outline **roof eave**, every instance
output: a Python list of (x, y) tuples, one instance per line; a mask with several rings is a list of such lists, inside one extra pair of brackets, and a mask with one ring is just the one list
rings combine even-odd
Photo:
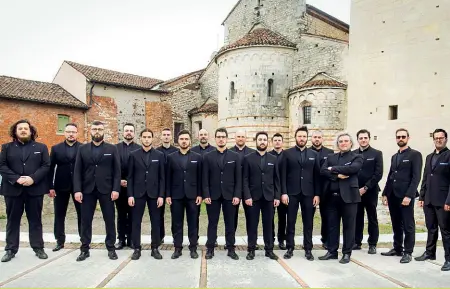
[(319, 86), (315, 86), (300, 88), (293, 88), (293, 89), (289, 91), (289, 95), (293, 94), (293, 93), (306, 91), (310, 90), (321, 89), (347, 89), (347, 86), (332, 86), (324, 85), (320, 86), (319, 84)]
[(82, 105), (68, 104), (55, 102), (42, 100), (32, 99), (16, 96), (0, 95), (0, 98), (5, 98), (11, 100), (27, 101), (29, 102), (45, 104), (54, 105), (58, 106), (67, 107), (79, 109), (88, 110), (89, 108), (90, 107), (86, 105)]
[(217, 64), (217, 59), (222, 55), (228, 52), (237, 50), (242, 49), (254, 47), (266, 47), (283, 48), (295, 50), (299, 49), (297, 47), (293, 47), (281, 45), (274, 45), (266, 44), (262, 44), (260, 45), (256, 44), (254, 45), (248, 45), (240, 46), (228, 49), (222, 50), (224, 51), (219, 51), (216, 55), (214, 59), (214, 60)]

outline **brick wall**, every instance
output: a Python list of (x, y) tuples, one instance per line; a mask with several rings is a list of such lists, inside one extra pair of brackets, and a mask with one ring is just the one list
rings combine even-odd
[(86, 129), (86, 135), (89, 142), (91, 138), (88, 128), (90, 124), (95, 120), (102, 121), (105, 125), (105, 136), (104, 141), (112, 143), (118, 143), (118, 131), (117, 110), (117, 106), (115, 101), (113, 98), (93, 95), (92, 98), (91, 108), (87, 112), (87, 122), (88, 126)]
[(162, 129), (167, 128), (173, 128), (172, 111), (170, 103), (158, 102), (146, 102), (145, 104), (146, 126), (152, 130), (154, 134), (153, 146), (155, 147), (161, 144), (160, 138)]

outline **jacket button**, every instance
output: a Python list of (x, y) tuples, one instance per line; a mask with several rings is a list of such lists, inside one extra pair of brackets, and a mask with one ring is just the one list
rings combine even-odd
[(433, 174), (430, 175), (433, 176)]
[(146, 171), (146, 174), (148, 174), (148, 171)]
[(98, 167), (98, 165), (94, 165), (97, 167)]
[(300, 178), (303, 179), (303, 177)]
[(223, 174), (223, 172), (220, 173)]
[(186, 180), (183, 181), (186, 182)]
[(183, 172), (186, 173), (186, 171)]
[(223, 183), (223, 181), (220, 182)]
[(264, 184), (264, 182), (261, 183)]

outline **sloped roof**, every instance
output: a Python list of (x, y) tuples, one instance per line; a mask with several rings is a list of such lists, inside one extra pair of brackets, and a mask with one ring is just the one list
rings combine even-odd
[(77, 108), (88, 109), (88, 106), (57, 84), (23, 79), (6, 76), (0, 76), (0, 97), (9, 99), (29, 101)]
[(290, 90), (291, 92), (308, 88), (319, 87), (331, 87), (346, 88), (347, 84), (343, 83), (323, 72), (317, 74), (313, 77), (304, 83), (300, 85), (296, 86), (292, 89)]
[(195, 108), (189, 111), (188, 114), (188, 115), (192, 115), (202, 113), (217, 113), (218, 111), (218, 104), (216, 103), (204, 103), (203, 105), (198, 108)]
[(160, 87), (167, 88), (177, 84), (179, 81), (183, 81), (183, 80), (192, 76), (200, 76), (205, 70), (206, 69), (202, 69), (200, 70), (194, 71), (168, 80), (161, 83), (157, 86)]

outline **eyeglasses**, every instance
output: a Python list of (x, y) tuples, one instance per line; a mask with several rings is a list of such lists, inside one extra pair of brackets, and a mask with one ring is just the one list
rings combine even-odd
[(101, 132), (105, 130), (102, 128), (91, 128), (91, 131), (95, 131), (93, 132), (97, 131)]
[(444, 137), (437, 137), (433, 139), (436, 141), (439, 141), (447, 139)]
[(359, 137), (359, 141), (360, 140), (370, 139), (368, 137)]
[(396, 139), (405, 139), (408, 137), (403, 135), (401, 136), (396, 136)]

